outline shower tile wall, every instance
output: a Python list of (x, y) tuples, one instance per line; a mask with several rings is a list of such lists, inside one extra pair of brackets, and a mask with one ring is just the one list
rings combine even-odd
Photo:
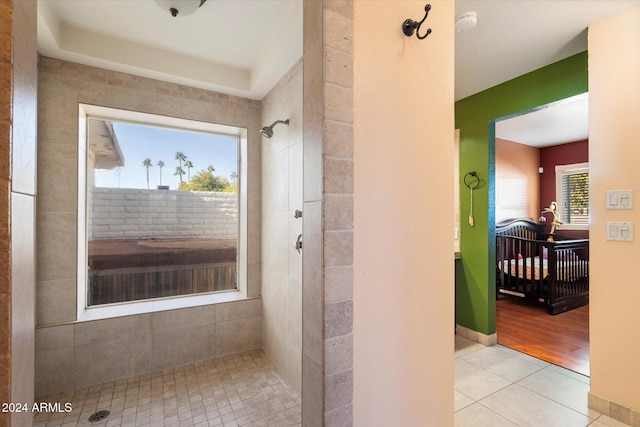
[[(66, 391), (94, 383), (117, 379), (227, 354), (261, 348), (262, 310), (260, 297), (260, 178), (260, 102), (44, 57), (39, 57), (38, 129), (38, 155), (37, 256), (38, 262), (36, 356), (36, 396)], [(256, 299), (209, 306), (81, 323), (76, 323), (76, 264), (77, 242), (78, 103), (83, 103), (248, 128), (248, 295)]]
[(262, 121), (265, 126), (277, 120), (291, 120), (288, 127), (281, 124), (275, 126), (273, 137), (269, 139), (262, 138), (262, 246), (263, 350), (276, 366), (286, 383), (300, 393), (301, 389), (302, 327), (302, 256), (293, 248), (298, 235), (302, 233), (302, 218), (294, 219), (294, 210), (303, 210), (302, 199), (302, 61), (298, 61), (263, 100)]

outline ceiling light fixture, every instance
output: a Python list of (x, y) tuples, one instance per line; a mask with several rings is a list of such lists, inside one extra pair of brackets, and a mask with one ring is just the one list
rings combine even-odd
[(196, 11), (200, 7), (204, 4), (206, 0), (154, 0), (157, 5), (164, 11), (170, 13), (174, 17), (182, 17), (190, 15)]
[(463, 13), (459, 14), (455, 19), (455, 29), (457, 33), (469, 31), (474, 28), (477, 24), (477, 13), (470, 11)]

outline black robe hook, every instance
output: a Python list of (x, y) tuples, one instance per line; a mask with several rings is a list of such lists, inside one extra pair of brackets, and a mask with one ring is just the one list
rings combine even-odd
[(418, 22), (411, 19), (406, 19), (402, 25), (403, 31), (406, 36), (412, 36), (416, 32), (417, 38), (422, 40), (428, 36), (432, 32), (431, 28), (427, 29), (426, 33), (422, 36), (419, 34), (421, 26), (427, 18), (432, 5), (428, 4), (425, 7), (425, 15), (422, 20)]

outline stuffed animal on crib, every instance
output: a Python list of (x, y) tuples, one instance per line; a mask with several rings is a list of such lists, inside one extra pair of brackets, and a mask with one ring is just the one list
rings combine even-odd
[(555, 231), (556, 227), (560, 227), (564, 225), (564, 222), (560, 220), (561, 214), (559, 210), (558, 211), (558, 206), (556, 202), (552, 201), (549, 207), (545, 208), (541, 215), (548, 212), (553, 215), (553, 220), (551, 223), (551, 229), (549, 237), (547, 239), (548, 242), (554, 242), (553, 235)]

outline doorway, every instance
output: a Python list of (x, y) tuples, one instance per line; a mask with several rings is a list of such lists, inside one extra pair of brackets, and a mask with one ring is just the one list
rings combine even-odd
[[(495, 145), (494, 199), (496, 224), (508, 219), (524, 218), (543, 223), (543, 233), (549, 233), (551, 218), (543, 211), (553, 201), (557, 201), (563, 222), (555, 232), (559, 236), (576, 239), (589, 239), (588, 190), (588, 94), (585, 93), (492, 121), (495, 131), (491, 143)], [(588, 305), (555, 315), (548, 314), (542, 297), (529, 301), (498, 289), (496, 304), (496, 328), (498, 343), (584, 375), (589, 376), (589, 360)]]

